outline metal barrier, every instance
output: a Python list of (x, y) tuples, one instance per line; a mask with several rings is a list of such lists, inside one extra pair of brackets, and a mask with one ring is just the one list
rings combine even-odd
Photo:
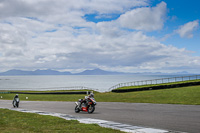
[(0, 94), (9, 94), (11, 92), (0, 92)]
[(135, 86), (150, 85), (158, 84), (169, 83), (184, 81), (187, 81), (200, 79), (200, 75), (194, 75), (192, 76), (183, 76), (179, 77), (165, 78), (157, 79), (149, 80), (137, 81), (122, 83), (116, 84), (118, 85), (113, 86), (110, 88), (108, 89), (111, 90), (123, 87), (130, 86)]
[[(41, 88), (11, 88), (13, 89), (7, 88), (2, 88), (0, 91), (3, 90), (15, 90), (13, 91), (18, 90), (22, 91), (20, 90), (29, 91), (40, 91), (55, 90), (96, 90), (93, 88), (81, 86), (72, 86), (70, 87), (55, 87)], [(0, 93), (5, 93), (3, 92), (5, 91), (1, 92)]]
[(11, 92), (9, 93), (16, 94), (57, 94), (55, 95), (62, 94), (88, 94), (86, 95), (93, 93), (93, 91), (72, 91), (70, 92)]
[(40, 89), (44, 89), (51, 90), (55, 89), (56, 90), (96, 90), (93, 88), (82, 86), (72, 86), (70, 87), (59, 87), (45, 88), (38, 88)]

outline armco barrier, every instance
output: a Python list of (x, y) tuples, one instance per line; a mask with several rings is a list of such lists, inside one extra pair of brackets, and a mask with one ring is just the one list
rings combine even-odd
[(182, 83), (178, 84), (164, 85), (155, 86), (147, 87), (136, 88), (130, 89), (132, 88), (128, 89), (124, 89), (112, 90), (112, 92), (120, 93), (127, 92), (141, 91), (150, 90), (166, 89), (170, 88), (185, 87), (189, 86), (200, 85), (200, 81), (198, 82), (194, 82)]
[(73, 92), (11, 92), (9, 93), (20, 94), (89, 94), (93, 92), (87, 91), (76, 91), (78, 92), (75, 91)]
[(0, 94), (9, 94), (11, 92), (0, 92)]

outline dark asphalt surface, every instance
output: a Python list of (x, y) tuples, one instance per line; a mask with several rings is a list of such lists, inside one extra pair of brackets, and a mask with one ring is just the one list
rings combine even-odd
[[(34, 101), (21, 101), (19, 108), (23, 109), (43, 111), (61, 113), (90, 118), (94, 118), (111, 121), (118, 122), (126, 124), (130, 124), (134, 126), (141, 126), (154, 128), (170, 130), (175, 131), (179, 131), (193, 133), (200, 133), (200, 105), (182, 105), (160, 104), (137, 103), (120, 103), (102, 102), (98, 102), (96, 108), (95, 112), (93, 114), (89, 114), (86, 112), (75, 113), (74, 110), (75, 106), (74, 102), (56, 102)], [(12, 108), (12, 101), (8, 100), (0, 100), (0, 107)]]

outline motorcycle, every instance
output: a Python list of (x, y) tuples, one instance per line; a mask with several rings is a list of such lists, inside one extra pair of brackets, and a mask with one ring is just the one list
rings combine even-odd
[(95, 109), (96, 104), (97, 104), (94, 98), (87, 97), (87, 98), (84, 99), (86, 100), (80, 99), (79, 98), (78, 102), (75, 102), (75, 106), (76, 104), (75, 108), (75, 112), (78, 113), (81, 111), (88, 112), (89, 113), (93, 113)]
[(15, 98), (13, 101), (13, 105), (14, 109), (16, 106), (18, 109), (19, 105), (19, 98)]

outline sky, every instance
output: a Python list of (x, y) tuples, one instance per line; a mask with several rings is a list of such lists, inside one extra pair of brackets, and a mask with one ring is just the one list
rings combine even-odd
[(109, 71), (128, 72), (154, 72), (173, 73), (185, 71), (191, 73), (199, 73), (200, 63), (200, 13), (200, 0), (108, 0), (0, 0), (0, 72), (6, 71), (12, 69), (28, 70), (45, 69), (51, 69), (61, 71), (69, 71), (73, 73), (80, 72), (87, 69), (93, 69), (98, 68)]

